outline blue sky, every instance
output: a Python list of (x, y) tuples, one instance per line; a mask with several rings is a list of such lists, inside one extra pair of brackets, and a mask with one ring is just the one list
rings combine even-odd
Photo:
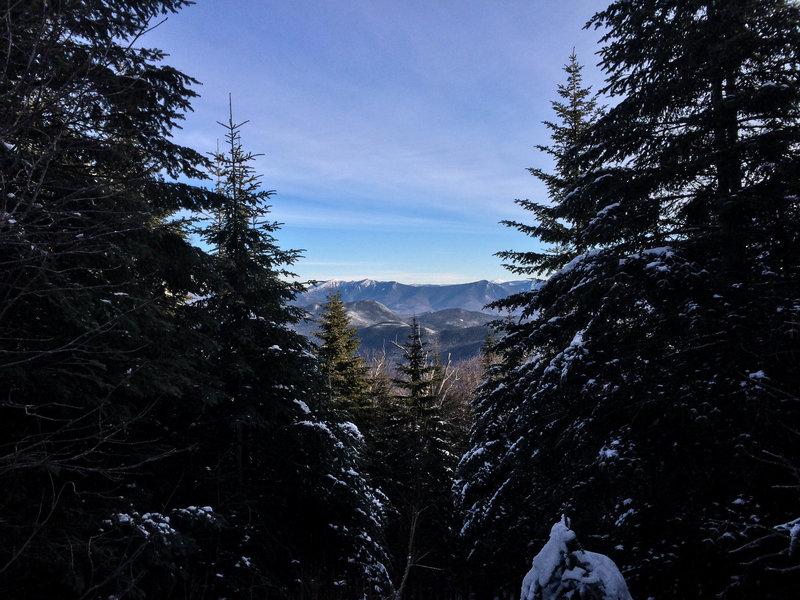
[(243, 145), (252, 152), (264, 153), (256, 165), (266, 188), (276, 190), (271, 216), (284, 224), (277, 236), (280, 247), (304, 249), (304, 258), (293, 267), (303, 280), (356, 279), (396, 280), (406, 283), (457, 283), (488, 279), (514, 279), (493, 254), (499, 250), (532, 250), (536, 241), (497, 223), (503, 219), (531, 220), (513, 202), (515, 198), (547, 199), (543, 187), (525, 168), (550, 164), (533, 146), (550, 140), (541, 121), (552, 118), (550, 103), (564, 79), (562, 68), (574, 46), (583, 65), (586, 82), (600, 88), (603, 79), (596, 66), (599, 32), (581, 28), (606, 3), (596, 0), (418, 0), (200, 0), (146, 35), (141, 44), (162, 49), (170, 55), (165, 61), (201, 81), (200, 94), (176, 139), (202, 152), (213, 151), (224, 132), (215, 122), (227, 120), (229, 91), (232, 95), (235, 120), (250, 120), (243, 130)]

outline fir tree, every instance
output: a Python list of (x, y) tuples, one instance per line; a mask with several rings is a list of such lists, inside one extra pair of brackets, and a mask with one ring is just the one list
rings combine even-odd
[(377, 479), (396, 512), (389, 524), (389, 540), (393, 558), (394, 578), (398, 599), (418, 597), (436, 598), (447, 592), (454, 548), (452, 500), (450, 491), (455, 459), (452, 449), (453, 441), (449, 425), (444, 420), (436, 391), (440, 369), (431, 361), (422, 339), (419, 325), (414, 318), (409, 338), (402, 348), (403, 360), (398, 366), (400, 377), (394, 382), (398, 392), (388, 409), (384, 427), (390, 437), (383, 444), (382, 457), (389, 470)]
[(358, 353), (360, 341), (357, 336), (357, 329), (351, 326), (341, 298), (341, 294), (338, 290), (329, 294), (327, 303), (323, 305), (323, 311), (319, 318), (319, 331), (313, 333), (321, 342), (317, 352), (322, 372), (325, 379), (332, 403), (336, 406), (345, 409), (358, 420), (358, 413), (363, 412), (363, 404), (368, 391), (367, 369), (363, 359)]
[(488, 529), (524, 527), (542, 537), (541, 523), (564, 510), (606, 544), (604, 550), (620, 563), (635, 597), (654, 594), (667, 598), (781, 598), (790, 596), (798, 561), (789, 548), (788, 525), (796, 519), (793, 470), (798, 465), (796, 430), (779, 424), (797, 419), (797, 345), (791, 322), (796, 322), (798, 214), (798, 111), (800, 107), (800, 10), (792, 1), (616, 2), (589, 23), (605, 29), (602, 65), (608, 75), (606, 92), (622, 99), (590, 128), (567, 156), (581, 174), (559, 203), (578, 227), (574, 232), (578, 254), (549, 278), (524, 306), (531, 320), (506, 331), (506, 377), (484, 394), (485, 409), (499, 429), (493, 439), (505, 439), (473, 507), (486, 506)]
[[(169, 133), (189, 107), (194, 80), (161, 63), (163, 53), (134, 44), (157, 15), (174, 11), (186, 3), (91, 1), (8, 5), (3, 11), (5, 59), (0, 99), (2, 190), (0, 205), (0, 376), (2, 424), (0, 463), (3, 550), (0, 554), (0, 595), (62, 598), (234, 596), (319, 593), (335, 595), (342, 580), (362, 597), (375, 597), (388, 591), (380, 503), (360, 472), (361, 437), (350, 424), (331, 416), (310, 344), (289, 327), (303, 315), (289, 304), (300, 287), (281, 278), (298, 253), (281, 251), (273, 239), (275, 223), (259, 223), (269, 192), (261, 192), (234, 122), (229, 122), (229, 151), (217, 156), (221, 179), (216, 193), (173, 181), (203, 177), (204, 157), (171, 141)], [(213, 257), (187, 243), (183, 221), (172, 218), (179, 209), (220, 215), (209, 239), (219, 252)]]
[[(475, 419), (470, 440), (471, 447), (460, 461), (457, 499), (463, 520), (462, 533), (466, 545), (468, 569), (477, 592), (488, 595), (512, 589), (524, 568), (526, 558), (520, 550), (534, 538), (534, 524), (526, 520), (530, 509), (529, 503), (511, 500), (519, 490), (512, 491), (507, 477), (515, 477), (503, 463), (514, 442), (511, 431), (514, 417), (525, 397), (514, 384), (518, 376), (517, 368), (539, 349), (531, 346), (527, 340), (539, 321), (528, 318), (536, 314), (538, 287), (531, 291), (516, 293), (496, 303), (496, 308), (510, 311), (522, 310), (523, 318), (518, 320), (507, 318), (493, 324), (503, 336), (499, 341), (489, 336), (483, 350), (486, 365), (485, 382), (479, 389), (475, 404)], [(581, 143), (583, 137), (599, 116), (596, 97), (583, 85), (582, 68), (574, 51), (564, 67), (567, 82), (558, 86), (559, 100), (551, 103), (558, 120), (544, 122), (552, 134), (552, 145), (538, 144), (537, 148), (554, 159), (556, 172), (550, 174), (539, 168), (530, 168), (529, 172), (546, 184), (550, 202), (515, 201), (534, 215), (534, 225), (509, 220), (502, 223), (550, 245), (543, 252), (509, 251), (499, 253), (500, 258), (513, 262), (506, 267), (519, 275), (547, 274), (562, 267), (575, 257), (581, 246), (579, 234), (588, 219), (585, 215), (567, 206), (565, 200), (582, 175), (572, 154)], [(502, 548), (499, 561), (496, 548)], [(513, 468), (526, 469), (521, 465)]]
[[(174, 143), (169, 134), (189, 107), (194, 80), (161, 62), (164, 53), (133, 44), (148, 28), (151, 19), (178, 10), (185, 1), (126, 2), (7, 3), (2, 9), (3, 71), (0, 86), (0, 263), (4, 266), (0, 278), (0, 440), (0, 503), (4, 516), (0, 528), (4, 543), (0, 556), (0, 596), (85, 597), (136, 594), (152, 583), (155, 596), (172, 584), (156, 565), (170, 552), (141, 533), (128, 537), (115, 528), (125, 515), (146, 514), (153, 506), (148, 491), (134, 486), (138, 476), (150, 466), (180, 452), (166, 426), (173, 411), (189, 413), (193, 387), (207, 380), (191, 349), (205, 345), (182, 304), (187, 294), (204, 294), (205, 258), (184, 239), (181, 222), (169, 219), (177, 209), (195, 209), (213, 204), (207, 193), (172, 179), (201, 177), (202, 155)], [(146, 585), (145, 573), (157, 571)]]
[[(209, 334), (217, 341), (215, 350), (206, 361), (221, 383), (216, 398), (209, 405), (198, 428), (198, 450), (194, 458), (199, 494), (225, 518), (224, 542), (215, 542), (215, 565), (223, 577), (214, 582), (215, 593), (231, 595), (253, 594), (265, 589), (279, 594), (334, 593), (336, 581), (345, 581), (369, 595), (386, 588), (388, 581), (381, 538), (382, 513), (373, 491), (361, 474), (360, 433), (331, 412), (311, 343), (291, 328), (304, 314), (290, 303), (303, 286), (287, 281), (288, 269), (299, 252), (280, 250), (274, 236), (279, 224), (267, 220), (272, 192), (263, 190), (252, 163), (257, 156), (243, 149), (240, 124), (231, 115), (224, 125), (226, 151), (213, 157), (222, 175), (217, 189), (222, 198), (219, 222), (213, 222), (206, 231), (208, 244), (218, 249), (215, 291), (194, 304), (211, 315)], [(248, 556), (247, 565), (241, 564), (240, 556)]]
[[(572, 155), (584, 134), (601, 113), (597, 105), (597, 96), (591, 94), (591, 89), (583, 85), (582, 68), (573, 49), (568, 62), (563, 69), (567, 75), (567, 83), (558, 85), (557, 92), (561, 100), (551, 101), (557, 122), (543, 122), (551, 132), (552, 143), (548, 145), (536, 144), (536, 148), (554, 159), (555, 173), (549, 173), (540, 168), (528, 168), (529, 172), (545, 184), (550, 202), (539, 203), (528, 200), (516, 200), (517, 205), (532, 213), (535, 220), (533, 225), (516, 221), (502, 221), (504, 225), (514, 228), (549, 245), (543, 253), (510, 251), (497, 253), (505, 261), (510, 261), (503, 265), (517, 275), (546, 275), (562, 267), (578, 254), (583, 248), (577, 233), (586, 225), (586, 216), (566, 209), (568, 205), (562, 202), (582, 174)], [(507, 305), (515, 308), (527, 304), (523, 296), (514, 295)]]

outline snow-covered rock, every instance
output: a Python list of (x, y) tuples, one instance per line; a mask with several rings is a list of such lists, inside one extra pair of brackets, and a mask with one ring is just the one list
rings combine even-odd
[(533, 560), (531, 569), (522, 581), (521, 600), (564, 600), (568, 599), (615, 600), (632, 600), (623, 576), (613, 561), (605, 555), (582, 550), (566, 518), (562, 516), (561, 520), (553, 525), (549, 540)]

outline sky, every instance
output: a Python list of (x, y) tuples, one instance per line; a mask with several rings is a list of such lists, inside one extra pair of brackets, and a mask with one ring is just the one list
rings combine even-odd
[(245, 149), (262, 155), (255, 164), (265, 188), (275, 190), (270, 216), (283, 224), (276, 236), (281, 249), (303, 249), (303, 257), (291, 268), (303, 280), (392, 280), (406, 283), (445, 284), (516, 279), (494, 254), (500, 250), (536, 250), (537, 241), (498, 223), (502, 220), (531, 221), (531, 215), (514, 205), (515, 198), (547, 201), (544, 186), (526, 170), (530, 167), (550, 168), (550, 161), (533, 146), (550, 142), (543, 120), (553, 118), (551, 104), (573, 46), (584, 69), (584, 81), (596, 90), (602, 87), (602, 74), (597, 66), (600, 32), (582, 27), (606, 2), (594, 0), (198, 0), (149, 32), (139, 43), (166, 51), (166, 63), (199, 80), (198, 94), (175, 140), (202, 152), (212, 152), (225, 133), (216, 121), (227, 121), (229, 93), (235, 121), (248, 121), (241, 131)]

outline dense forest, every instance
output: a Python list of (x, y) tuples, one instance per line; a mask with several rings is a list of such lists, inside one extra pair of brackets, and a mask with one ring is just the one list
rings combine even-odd
[[(293, 302), (305, 288), (291, 272), (301, 253), (280, 248), (269, 204), (274, 193), (262, 183), (234, 107), (214, 125), (222, 140), (214, 152), (177, 145), (170, 134), (190, 110), (198, 81), (165, 64), (163, 52), (145, 45), (151, 22), (190, 3), (185, 0), (64, 0), (3, 3), (0, 102), (0, 598), (256, 598), (402, 600), (500, 599), (629, 598), (590, 567), (617, 564), (634, 599), (788, 599), (800, 586), (800, 89), (800, 5), (790, 0), (617, 0), (586, 24), (599, 32), (603, 90), (586, 87), (577, 55), (569, 57), (552, 105), (551, 140), (532, 140), (555, 167), (529, 171), (546, 185), (548, 198), (518, 201), (531, 221), (504, 223), (533, 239), (524, 249), (498, 253), (512, 273), (544, 282), (493, 305), (510, 316), (497, 321), (478, 358), (455, 366), (428, 345), (415, 321), (394, 365), (383, 354), (364, 359), (339, 294), (331, 292), (311, 340), (296, 332), (305, 315)], [(524, 577), (537, 553), (548, 574)]]

